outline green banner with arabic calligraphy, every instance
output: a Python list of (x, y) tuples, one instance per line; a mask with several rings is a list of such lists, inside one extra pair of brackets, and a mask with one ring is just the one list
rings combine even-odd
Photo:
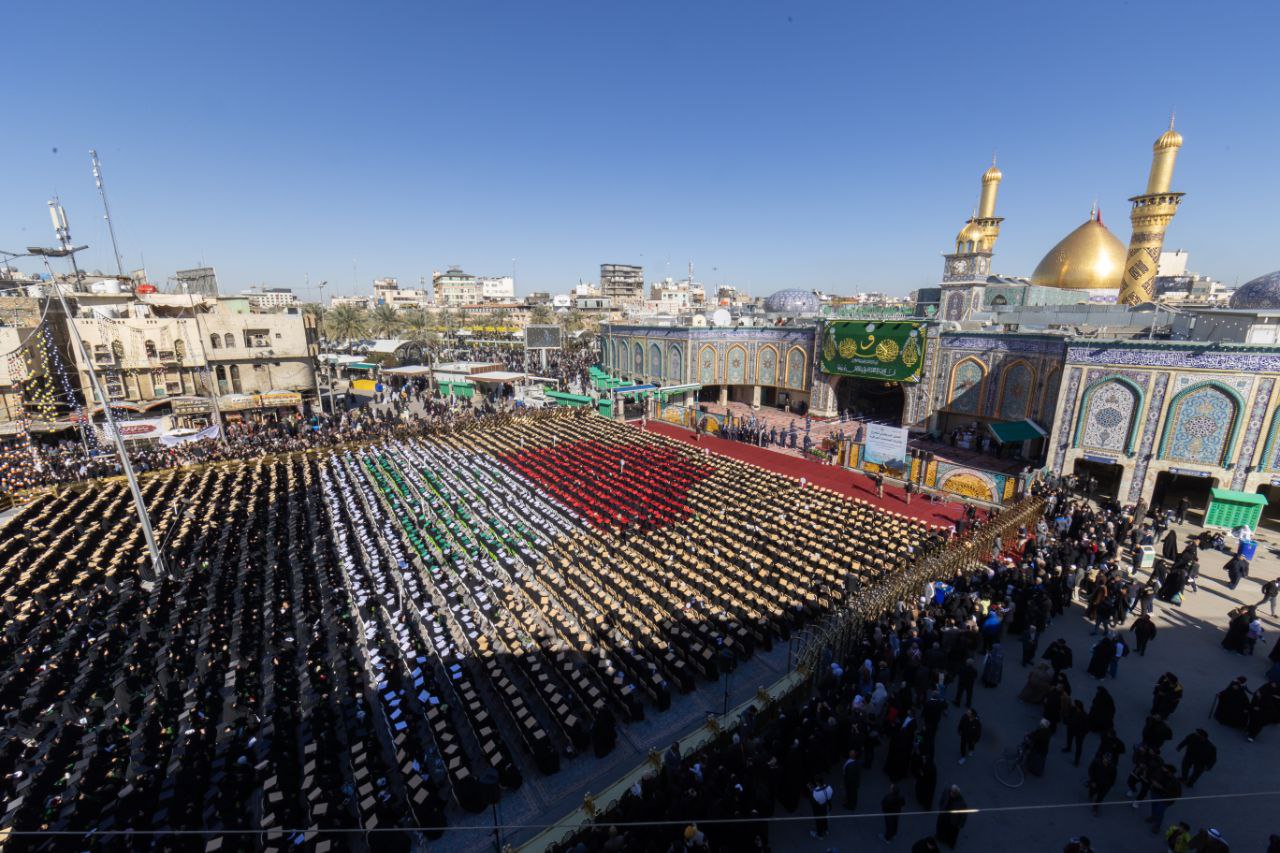
[(821, 354), (823, 371), (832, 375), (843, 375), (876, 380), (914, 382), (920, 381), (926, 342), (926, 330), (922, 323), (904, 321), (829, 321), (823, 326)]

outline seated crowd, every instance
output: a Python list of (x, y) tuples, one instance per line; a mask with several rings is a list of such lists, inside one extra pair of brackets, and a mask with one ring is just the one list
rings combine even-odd
[[(589, 749), (600, 757), (613, 749), (618, 721), (640, 719), (830, 611), (902, 569), (942, 540), (920, 523), (605, 419), (551, 413), (450, 422), (417, 439), (361, 428), (359, 444), (151, 475), (142, 485), (170, 570), (155, 586), (137, 582), (146, 555), (126, 486), (118, 481), (43, 496), (18, 511), (0, 542), (0, 575), (5, 621), (0, 638), (0, 830), (210, 829), (191, 849), (279, 849), (309, 841), (318, 850), (370, 843), (319, 832), (338, 827), (443, 826), (454, 808), (477, 813), (532, 772), (554, 774), (563, 760)], [(410, 835), (377, 835), (377, 849), (408, 849)], [(24, 849), (56, 849), (56, 840), (14, 839)], [(219, 835), (217, 831), (262, 827), (265, 835)]]

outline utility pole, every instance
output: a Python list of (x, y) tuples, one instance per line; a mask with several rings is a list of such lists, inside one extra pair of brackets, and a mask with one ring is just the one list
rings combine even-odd
[(96, 150), (90, 149), (92, 170), (96, 185), (101, 197), (104, 209), (104, 217), (107, 224), (119, 275), (123, 280), (124, 274), (122, 260), (118, 247), (101, 172), (101, 167)]
[[(93, 390), (102, 406), (105, 418), (114, 438), (122, 467), (129, 485), (151, 560), (150, 568), (140, 567), (143, 589), (153, 589), (156, 580), (167, 576), (167, 568), (162, 554), (157, 545), (146, 506), (121, 433), (111, 409), (110, 402), (96, 372), (92, 354), (80, 335), (60, 284), (54, 276), (51, 282), (72, 333), (73, 338), (87, 367)], [(56, 199), (48, 204), (60, 248), (27, 247), (29, 254), (43, 258), (58, 257), (69, 257), (77, 284), (80, 280), (80, 273), (74, 255), (88, 246), (73, 246), (65, 212)]]

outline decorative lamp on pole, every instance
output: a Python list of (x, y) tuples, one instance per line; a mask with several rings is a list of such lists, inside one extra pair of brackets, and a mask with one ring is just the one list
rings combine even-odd
[[(122, 436), (111, 408), (110, 401), (96, 372), (92, 355), (81, 336), (60, 284), (55, 277), (51, 283), (68, 323), (74, 341), (87, 368), (92, 388), (102, 407), (106, 421), (115, 441), (122, 468), (128, 482), (150, 557), (150, 566), (140, 568), (143, 587), (150, 590), (157, 579), (167, 576), (167, 568), (162, 554), (156, 542), (147, 509)], [(80, 273), (74, 255), (88, 247), (72, 245), (65, 212), (56, 199), (49, 203), (51, 216), (60, 245), (56, 248), (28, 247), (29, 255), (46, 258), (63, 257), (69, 258), (76, 281), (80, 282)]]

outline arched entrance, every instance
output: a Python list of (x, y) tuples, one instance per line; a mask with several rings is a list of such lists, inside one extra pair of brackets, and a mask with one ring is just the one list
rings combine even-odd
[(1259, 526), (1267, 527), (1276, 531), (1280, 531), (1280, 477), (1271, 484), (1259, 486), (1257, 492), (1268, 498), (1268, 505), (1264, 507)]
[(1204, 512), (1208, 506), (1211, 489), (1219, 486), (1218, 478), (1210, 477), (1207, 472), (1174, 469), (1160, 472), (1156, 477), (1150, 506), (1155, 509), (1162, 508), (1175, 509), (1184, 496), (1188, 501), (1191, 514), (1198, 522), (1202, 521)]
[(1094, 497), (1103, 496), (1117, 500), (1124, 469), (1120, 464), (1086, 459), (1076, 459), (1072, 472), (1077, 476), (1080, 490)]
[(898, 426), (902, 424), (905, 407), (905, 393), (901, 382), (877, 380), (845, 376), (838, 379), (835, 388), (836, 406), (839, 411), (846, 412), (861, 420), (870, 420)]

